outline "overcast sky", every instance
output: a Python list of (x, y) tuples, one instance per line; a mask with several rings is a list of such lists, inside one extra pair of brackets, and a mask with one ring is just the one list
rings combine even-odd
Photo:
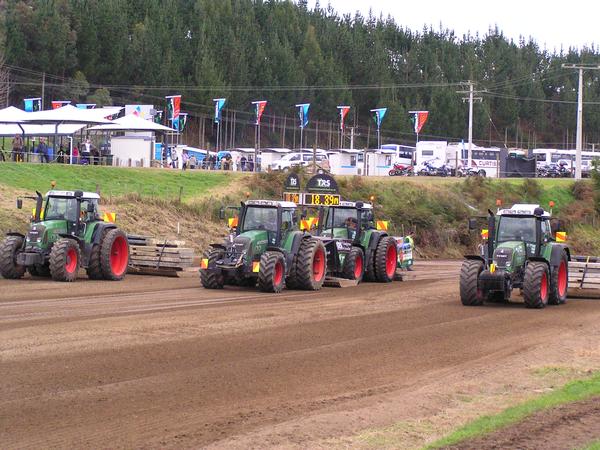
[[(391, 14), (399, 25), (414, 31), (421, 31), (424, 25), (432, 25), (437, 30), (441, 21), (444, 28), (453, 29), (459, 38), (468, 32), (484, 35), (490, 27), (496, 25), (508, 37), (518, 41), (520, 35), (527, 37), (532, 36), (541, 48), (560, 50), (561, 44), (566, 51), (570, 45), (578, 48), (594, 43), (596, 48), (600, 42), (600, 0), (580, 0), (564, 1), (550, 0), (542, 1), (538, 0), (468, 1), (428, 0), (423, 1), (381, 0), (320, 0), (321, 7), (325, 8), (329, 4), (341, 14), (346, 13), (354, 14), (357, 10), (366, 16), (371, 8), (375, 16)], [(309, 0), (309, 7), (313, 8), (317, 0)]]

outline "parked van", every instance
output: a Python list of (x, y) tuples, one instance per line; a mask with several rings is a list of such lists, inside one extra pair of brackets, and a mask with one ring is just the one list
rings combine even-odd
[[(313, 163), (313, 152), (294, 152), (285, 155), (280, 159), (271, 163), (271, 170), (274, 170), (288, 172), (292, 167), (301, 166), (307, 166)], [(329, 163), (327, 153), (321, 150), (316, 152), (316, 164), (325, 170), (329, 170)]]

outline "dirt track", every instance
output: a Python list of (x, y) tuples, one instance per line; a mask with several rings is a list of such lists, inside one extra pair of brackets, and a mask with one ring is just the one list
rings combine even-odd
[(70, 286), (43, 280), (0, 281), (0, 440), (3, 448), (50, 447), (173, 448), (209, 446), (230, 448), (388, 446), (379, 442), (376, 429), (400, 422), (426, 421), (434, 429), (416, 428), (401, 433), (391, 446), (411, 447), (428, 441), (484, 410), (494, 410), (535, 390), (545, 390), (555, 382), (530, 374), (535, 367), (567, 366), (576, 371), (600, 367), (600, 301), (577, 300), (541, 311), (525, 310), (521, 304), (465, 308), (458, 302), (457, 263), (440, 263), (418, 266), (411, 280), (388, 285), (365, 284), (349, 289), (330, 288), (312, 293), (289, 291), (281, 295), (266, 295), (250, 290), (207, 291), (199, 287), (198, 278), (166, 279), (130, 275), (124, 283), (93, 282), (83, 278)]

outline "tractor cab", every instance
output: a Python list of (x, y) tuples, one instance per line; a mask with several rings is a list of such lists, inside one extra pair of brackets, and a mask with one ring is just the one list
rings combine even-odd
[(54, 190), (47, 193), (46, 200), (40, 215), (40, 220), (47, 222), (53, 222), (53, 225), (64, 230), (63, 232), (75, 236), (81, 236), (85, 234), (87, 224), (99, 220), (98, 213), (98, 209), (99, 195), (95, 193), (76, 191), (58, 191)]
[(340, 205), (328, 207), (323, 210), (324, 220), (318, 222), (323, 224), (320, 234), (325, 237), (356, 240), (354, 239), (360, 239), (361, 231), (374, 228), (373, 215), (373, 209), (372, 205), (368, 203), (340, 201)]
[(249, 237), (253, 240), (260, 240), (271, 246), (280, 246), (282, 241), (286, 240), (287, 233), (297, 228), (296, 204), (291, 202), (258, 200), (249, 200), (241, 207), (237, 231), (237, 236)]

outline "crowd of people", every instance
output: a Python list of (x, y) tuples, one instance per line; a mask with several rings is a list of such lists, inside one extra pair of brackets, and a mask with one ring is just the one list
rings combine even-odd
[(229, 152), (220, 158), (212, 152), (201, 159), (197, 158), (195, 154), (191, 154), (184, 150), (180, 152), (174, 148), (167, 153), (164, 149), (162, 155), (162, 162), (161, 167), (166, 167), (175, 169), (188, 170), (200, 169), (211, 170), (244, 171), (254, 172), (254, 159), (250, 156), (238, 155), (234, 158)]
[(61, 143), (55, 153), (48, 145), (46, 138), (40, 137), (36, 145), (34, 138), (30, 147), (26, 145), (22, 136), (18, 134), (12, 139), (10, 155), (7, 154), (4, 148), (0, 149), (0, 161), (27, 162), (32, 162), (47, 163), (54, 162), (63, 164), (94, 165), (102, 164), (102, 156), (100, 151), (92, 142), (88, 137), (82, 142), (78, 142), (73, 146), (72, 153), (72, 159), (70, 149)]

